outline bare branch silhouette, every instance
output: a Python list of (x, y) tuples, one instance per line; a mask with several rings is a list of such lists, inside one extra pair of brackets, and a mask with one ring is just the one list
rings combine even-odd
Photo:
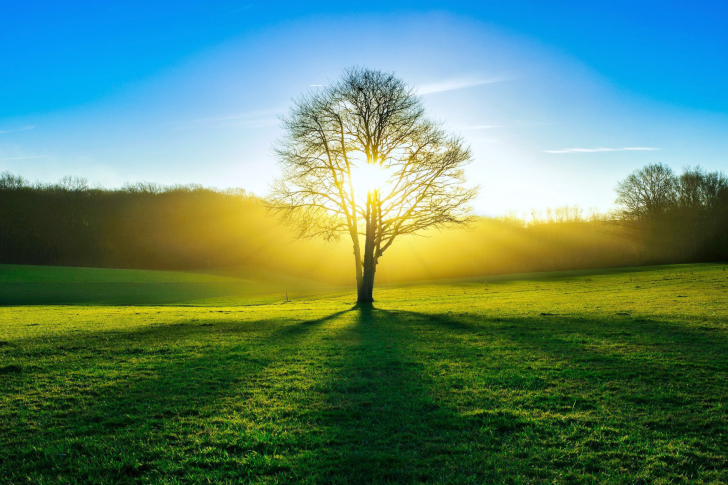
[[(286, 134), (275, 149), (282, 168), (282, 175), (273, 186), (268, 204), (286, 221), (294, 225), (301, 237), (337, 238), (347, 233), (353, 244), (359, 304), (373, 302), (374, 275), (380, 258), (399, 236), (413, 234), (428, 228), (442, 228), (465, 224), (470, 221), (469, 203), (477, 194), (478, 189), (465, 187), (464, 165), (471, 161), (471, 153), (461, 138), (446, 133), (439, 124), (427, 119), (420, 99), (411, 88), (392, 74), (359, 68), (345, 70), (340, 82), (308, 94), (297, 100), (283, 123)], [(356, 174), (357, 169), (367, 165), (378, 167), (389, 175), (386, 181), (361, 193)]]

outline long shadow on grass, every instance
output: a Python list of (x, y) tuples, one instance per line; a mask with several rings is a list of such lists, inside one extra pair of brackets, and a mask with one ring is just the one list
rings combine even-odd
[[(461, 347), (464, 356), (485, 355), (492, 350), (501, 353), (506, 358), (516, 356), (519, 361), (510, 363), (510, 370), (523, 374), (534, 374), (544, 357), (553, 365), (541, 368), (543, 385), (547, 385), (549, 376), (561, 379), (572, 379), (592, 388), (609, 384), (634, 394), (621, 393), (633, 402), (647, 404), (657, 402), (661, 396), (674, 395), (665, 399), (673, 404), (690, 404), (690, 395), (702, 402), (719, 402), (713, 391), (725, 391), (722, 381), (728, 375), (728, 361), (720, 357), (728, 354), (728, 333), (719, 328), (637, 318), (597, 318), (549, 316), (487, 320), (468, 315), (426, 315), (409, 312), (402, 312), (430, 327), (448, 330), (445, 337)], [(682, 426), (678, 423), (672, 426), (677, 432)], [(488, 347), (491, 339), (497, 344)]]
[[(720, 450), (728, 448), (728, 426), (722, 408), (728, 394), (725, 381), (728, 376), (728, 362), (723, 358), (728, 352), (728, 336), (722, 330), (641, 319), (576, 318), (549, 316), (488, 320), (465, 314), (424, 314), (413, 312), (395, 312), (396, 317), (419, 327), (419, 341), (431, 341), (419, 358), (447, 371), (447, 365), (458, 364), (432, 383), (463, 408), (487, 406), (510, 410), (512, 417), (530, 416), (537, 419), (526, 434), (530, 437), (541, 435), (545, 441), (568, 429), (569, 441), (585, 455), (584, 468), (602, 472), (611, 468), (605, 463), (617, 461), (618, 466), (636, 472), (646, 461), (652, 461), (656, 474), (670, 474), (695, 479), (705, 473), (720, 473), (728, 467), (728, 461)], [(539, 454), (532, 449), (523, 459), (526, 463)], [(488, 399), (472, 400), (484, 388)], [(551, 456), (550, 461), (557, 463), (565, 456)], [(622, 440), (619, 433), (632, 439)]]
[(539, 316), (530, 318), (484, 320), (465, 314), (457, 315), (391, 311), (365, 307), (355, 310), (353, 321), (341, 326), (335, 344), (342, 350), (340, 358), (330, 360), (331, 380), (318, 389), (327, 397), (319, 418), (322, 447), (300, 456), (293, 466), (295, 474), (319, 483), (509, 482), (542, 481), (631, 482), (662, 477), (667, 481), (724, 479), (728, 462), (721, 451), (728, 446), (728, 428), (720, 405), (728, 396), (724, 384), (726, 364), (714, 362), (728, 350), (725, 335), (665, 322)]
[[(647, 370), (634, 367), (636, 361), (643, 360), (642, 365), (651, 366), (649, 371), (666, 370), (679, 379), (681, 375), (675, 375), (675, 365), (701, 364), (707, 371), (728, 370), (728, 361), (716, 357), (728, 354), (728, 332), (715, 327), (695, 326), (642, 318), (601, 318), (571, 317), (547, 314), (530, 318), (508, 318), (484, 319), (467, 314), (427, 314), (401, 311), (396, 313), (429, 326), (448, 330), (448, 334), (461, 340), (470, 338), (481, 341), (487, 341), (489, 335), (504, 339), (560, 357), (570, 362), (591, 361), (599, 363), (630, 366), (633, 372)], [(618, 368), (621, 376), (626, 369)]]
[[(426, 374), (427, 363), (418, 360), (413, 352), (416, 343), (406, 320), (398, 313), (364, 306), (356, 308), (351, 321), (342, 326), (335, 340), (342, 351), (342, 357), (328, 362), (332, 372), (330, 381), (321, 384), (319, 391), (326, 395), (326, 403), (321, 412), (321, 432), (324, 438), (323, 447), (296, 464), (297, 474), (305, 474), (314, 483), (418, 483), (424, 481), (463, 483), (481, 483), (493, 475), (495, 467), (482, 466), (478, 426), (440, 398), (432, 389), (433, 377)], [(503, 416), (493, 419), (503, 430)]]
[(632, 482), (660, 476), (667, 482), (694, 479), (709, 471), (716, 483), (725, 482), (727, 425), (716, 403), (727, 399), (725, 360), (713, 362), (728, 350), (725, 337), (671, 324), (549, 317), (484, 320), (470, 315), (427, 314), (362, 307), (309, 321), (273, 319), (254, 322), (206, 321), (204, 325), (183, 325), (67, 336), (48, 342), (28, 340), (12, 353), (43, 367), (21, 375), (0, 376), (6, 395), (19, 395), (0, 414), (0, 477), (9, 481), (114, 483), (159, 482), (397, 483), (430, 482), (452, 483), (587, 482)]
[[(258, 437), (247, 437), (234, 418), (249, 412), (245, 405), (252, 395), (266, 394), (278, 381), (272, 375), (291, 358), (321, 325), (344, 312), (338, 313), (312, 321), (272, 319), (240, 323), (227, 320), (205, 320), (204, 324), (182, 324), (66, 335), (45, 339), (21, 339), (11, 351), (24, 361), (24, 372), (16, 375), (0, 375), (5, 395), (18, 397), (6, 403), (5, 412), (0, 412), (0, 476), (42, 482), (64, 476), (73, 482), (133, 483), (142, 477), (207, 475), (211, 461), (216, 461), (221, 480), (240, 473), (239, 455), (252, 452), (263, 453), (272, 448)], [(223, 415), (230, 430), (214, 438), (214, 456), (202, 460), (197, 455), (205, 445), (209, 422), (219, 422)], [(268, 470), (266, 463), (259, 465), (261, 475)], [(35, 423), (42, 418), (42, 429)], [(249, 472), (255, 473), (256, 466), (251, 466)]]

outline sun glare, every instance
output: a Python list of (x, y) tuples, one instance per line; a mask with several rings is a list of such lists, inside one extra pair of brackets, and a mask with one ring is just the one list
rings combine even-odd
[(351, 178), (355, 193), (357, 197), (365, 197), (371, 191), (381, 189), (387, 182), (391, 174), (390, 171), (383, 168), (378, 165), (362, 163), (358, 166), (351, 169)]

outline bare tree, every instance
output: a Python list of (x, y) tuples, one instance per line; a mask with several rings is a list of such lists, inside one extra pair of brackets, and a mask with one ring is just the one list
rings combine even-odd
[(685, 167), (683, 172), (679, 177), (677, 181), (677, 202), (680, 209), (687, 210), (701, 210), (705, 211), (712, 210), (720, 203), (721, 192), (725, 192), (728, 188), (728, 180), (722, 172), (705, 172), (700, 166), (693, 168), (689, 167)]
[(667, 212), (674, 206), (677, 196), (677, 180), (672, 170), (667, 166), (661, 163), (654, 163), (646, 166), (639, 170), (635, 171), (619, 183), (616, 188), (617, 196), (616, 202), (624, 207), (624, 214), (630, 217), (638, 219), (653, 219)]
[[(338, 82), (308, 94), (295, 101), (283, 124), (286, 133), (275, 149), (282, 168), (282, 175), (274, 184), (268, 203), (288, 222), (294, 225), (301, 237), (337, 238), (346, 233), (352, 240), (359, 303), (372, 303), (375, 272), (380, 258), (399, 236), (414, 234), (427, 228), (441, 228), (464, 224), (470, 220), (469, 203), (477, 194), (477, 188), (466, 188), (463, 166), (471, 160), (471, 153), (460, 138), (446, 133), (439, 124), (427, 119), (421, 101), (412, 89), (392, 74), (360, 68), (346, 70)], [(363, 183), (368, 171), (381, 179), (368, 185)]]
[(26, 179), (19, 175), (15, 175), (8, 171), (3, 171), (5, 172), (0, 173), (0, 190), (17, 190), (25, 188), (29, 186)]

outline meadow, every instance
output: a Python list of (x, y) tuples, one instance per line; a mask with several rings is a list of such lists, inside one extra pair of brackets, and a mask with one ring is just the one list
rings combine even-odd
[(0, 479), (3, 484), (122, 483), (724, 483), (728, 482), (728, 264), (700, 264), (515, 275), (378, 287), (374, 307), (356, 307), (354, 290), (248, 270), (219, 274), (0, 265)]

